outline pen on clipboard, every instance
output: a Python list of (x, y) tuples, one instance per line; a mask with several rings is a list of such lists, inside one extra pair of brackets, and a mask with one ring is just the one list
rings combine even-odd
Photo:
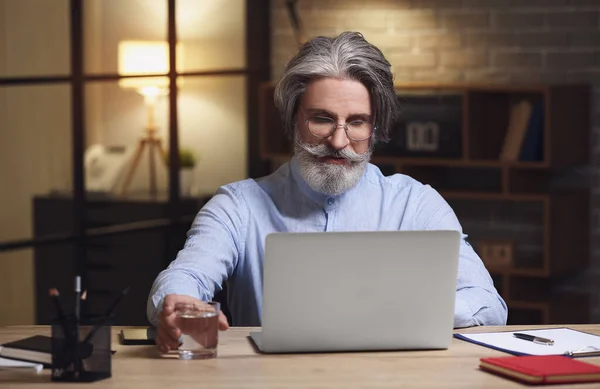
[(598, 348), (594, 346), (586, 346), (577, 350), (569, 351), (565, 352), (564, 355), (575, 358), (577, 357), (584, 356), (588, 357), (595, 356), (600, 356), (600, 348)]
[(515, 337), (523, 340), (530, 341), (537, 344), (547, 345), (552, 346), (554, 343), (554, 341), (550, 339), (540, 337), (521, 333), (512, 333)]

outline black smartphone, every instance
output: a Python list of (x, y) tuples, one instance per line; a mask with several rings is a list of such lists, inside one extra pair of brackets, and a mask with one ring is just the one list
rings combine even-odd
[(126, 345), (155, 345), (155, 330), (154, 326), (149, 328), (134, 328), (122, 329), (120, 335), (121, 344)]

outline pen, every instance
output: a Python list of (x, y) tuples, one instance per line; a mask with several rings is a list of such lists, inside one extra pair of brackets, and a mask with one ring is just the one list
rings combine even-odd
[(57, 288), (52, 288), (49, 290), (49, 294), (54, 302), (57, 313), (57, 318), (61, 325), (65, 337), (69, 337), (70, 335), (66, 321), (66, 319), (60, 298), (60, 294)]
[(75, 317), (77, 322), (79, 322), (80, 318), (80, 309), (81, 289), (81, 278), (80, 276), (76, 276), (75, 281), (75, 295), (76, 293), (75, 302), (75, 308), (74, 306), (75, 312)]
[(84, 290), (82, 291), (80, 301), (81, 299), (80, 316), (81, 314), (84, 318), (86, 316), (87, 308), (87, 290)]
[(74, 309), (75, 317), (75, 321), (74, 348), (74, 359), (75, 376), (78, 377), (81, 370), (81, 358), (79, 346), (80, 307), (81, 293), (81, 278), (78, 274), (75, 278), (75, 304)]
[(554, 344), (554, 341), (550, 339), (535, 336), (521, 333), (514, 333), (513, 335), (517, 338), (524, 340), (533, 342), (537, 344), (550, 345), (550, 346)]
[(122, 291), (118, 297), (105, 313), (105, 317), (110, 317), (114, 315), (116, 309), (123, 297), (125, 297), (128, 293), (130, 289), (129, 285)]
[(116, 308), (124, 296), (128, 294), (130, 287), (126, 287), (121, 293), (117, 299), (107, 311), (104, 318), (100, 323), (96, 325), (83, 341), (83, 343), (88, 343), (92, 339), (95, 334), (101, 327), (105, 325), (113, 318)]
[(569, 351), (568, 351), (563, 354), (570, 357), (589, 356), (600, 356), (600, 348), (597, 348), (593, 346), (587, 346), (577, 350)]

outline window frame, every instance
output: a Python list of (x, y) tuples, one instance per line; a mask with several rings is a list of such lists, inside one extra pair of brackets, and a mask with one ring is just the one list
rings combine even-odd
[[(170, 69), (168, 76), (170, 82), (168, 135), (169, 164), (168, 171), (168, 217), (134, 223), (130, 225), (117, 224), (100, 228), (87, 228), (86, 210), (88, 201), (85, 186), (84, 154), (85, 150), (85, 97), (84, 88), (88, 82), (115, 81), (123, 77), (117, 74), (100, 74), (86, 75), (84, 69), (84, 0), (70, 0), (70, 73), (65, 76), (0, 77), (0, 87), (13, 86), (54, 84), (69, 84), (71, 89), (71, 100), (72, 132), (73, 232), (20, 240), (0, 241), (0, 252), (19, 250), (67, 242), (73, 243), (75, 248), (77, 272), (85, 281), (87, 241), (90, 237), (95, 237), (129, 233), (153, 229), (165, 229), (169, 232), (182, 223), (189, 224), (194, 215), (181, 215), (179, 184), (179, 162), (178, 153), (173, 151), (179, 149), (178, 97), (177, 78), (189, 76), (206, 77), (233, 75), (243, 75), (246, 81), (246, 95), (248, 143), (247, 176), (254, 178), (264, 174), (268, 171), (259, 158), (258, 131), (258, 86), (270, 78), (270, 4), (268, 0), (246, 0), (246, 67), (237, 69), (222, 69), (207, 71), (177, 72), (175, 49), (177, 38), (176, 0), (164, 0), (167, 8), (167, 39), (169, 46), (169, 57)], [(165, 253), (165, 264), (172, 260), (170, 253)]]

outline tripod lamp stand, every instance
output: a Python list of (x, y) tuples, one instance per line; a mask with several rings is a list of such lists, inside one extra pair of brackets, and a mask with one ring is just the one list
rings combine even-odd
[[(159, 98), (168, 94), (169, 79), (165, 76), (160, 77), (150, 77), (120, 78), (119, 83), (120, 88), (136, 90), (143, 97), (146, 108), (146, 124), (144, 133), (139, 140), (132, 162), (127, 171), (121, 192), (125, 194), (130, 184), (144, 152), (147, 150), (149, 166), (149, 189), (151, 197), (155, 197), (157, 193), (156, 176), (156, 161), (155, 154), (158, 153), (158, 159), (164, 163), (164, 152), (162, 141), (158, 135), (155, 120), (155, 107)], [(119, 43), (119, 75), (165, 74), (169, 71), (168, 58), (168, 43), (159, 41), (124, 41)]]

